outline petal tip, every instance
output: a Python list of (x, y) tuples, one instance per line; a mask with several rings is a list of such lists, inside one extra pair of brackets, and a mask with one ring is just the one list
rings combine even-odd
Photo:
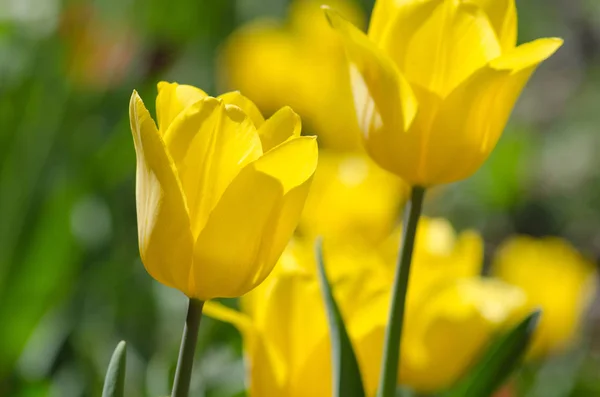
[(145, 106), (142, 99), (139, 94), (137, 90), (134, 89), (130, 98), (130, 111), (135, 110), (135, 108), (141, 104), (141, 106), (145, 108)]
[(552, 55), (555, 52), (564, 44), (564, 39), (557, 37), (550, 37), (552, 38), (540, 39), (546, 42), (546, 44), (549, 54), (548, 56)]
[(336, 23), (338, 18), (340, 18), (340, 16), (334, 9), (327, 5), (322, 5), (321, 8), (323, 10), (329, 24), (332, 28), (337, 29)]
[(530, 42), (522, 44), (511, 51), (491, 61), (490, 65), (493, 69), (500, 70), (521, 70), (531, 66), (535, 66), (551, 57), (562, 45), (564, 41), (560, 38), (541, 38)]
[(174, 83), (166, 81), (161, 81), (157, 83), (157, 89), (159, 92), (168, 86), (173, 85), (171, 84), (176, 84), (178, 83)]
[(301, 118), (300, 117), (291, 107), (286, 105), (279, 109), (278, 112), (282, 112), (288, 114), (295, 120), (300, 121)]

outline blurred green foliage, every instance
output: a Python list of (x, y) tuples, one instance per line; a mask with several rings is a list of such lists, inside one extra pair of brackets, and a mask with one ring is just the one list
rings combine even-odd
[[(185, 297), (156, 283), (146, 273), (138, 257), (134, 190), (135, 156), (128, 124), (128, 98), (134, 88), (153, 98), (156, 82), (162, 79), (194, 84), (215, 95), (219, 91), (214, 79), (219, 45), (238, 26), (258, 16), (284, 17), (288, 3), (284, 0), (137, 0), (119, 1), (4, 0), (0, 2), (0, 397), (76, 397), (99, 396), (111, 353), (119, 340), (128, 340), (127, 396), (159, 396), (168, 394), (185, 314)], [(471, 180), (441, 188), (427, 204), (427, 213), (449, 217), (457, 227), (477, 227), (492, 247), (511, 232), (564, 235), (593, 258), (600, 258), (600, 118), (600, 4), (595, 0), (520, 0), (520, 41), (546, 36), (563, 36), (567, 43), (554, 59), (542, 66), (526, 90), (500, 144), (487, 164)], [(592, 322), (583, 347), (541, 365), (532, 365), (516, 379), (525, 396), (591, 396), (600, 394), (600, 310), (596, 303), (591, 314)], [(204, 318), (198, 350), (202, 352), (192, 386), (194, 396), (243, 396), (243, 369), (240, 337), (232, 327)], [(361, 1), (366, 13), (372, 8), (372, 1)]]

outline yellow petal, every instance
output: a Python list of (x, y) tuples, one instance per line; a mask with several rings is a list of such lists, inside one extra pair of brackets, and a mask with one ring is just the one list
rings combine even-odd
[(382, 354), (384, 345), (385, 329), (389, 312), (389, 306), (390, 298), (389, 294), (382, 294), (370, 302), (361, 303), (358, 312), (348, 326), (353, 327), (352, 323), (356, 324), (350, 332), (359, 364), (364, 386), (367, 396), (374, 396), (377, 390), (380, 372)]
[(270, 272), (274, 264), (279, 258), (297, 225), (308, 194), (313, 175), (316, 169), (318, 157), (316, 137), (300, 137), (285, 142), (270, 151), (254, 163), (256, 170), (277, 179), (283, 188), (283, 197), (275, 215), (270, 221), (264, 237), (265, 241), (261, 249), (261, 256), (267, 265), (254, 281), (254, 286), (264, 279)]
[(222, 99), (225, 103), (237, 106), (244, 111), (244, 113), (248, 115), (254, 124), (257, 129), (261, 127), (265, 120), (263, 116), (257, 106), (251, 100), (244, 96), (238, 91), (233, 91), (220, 95), (218, 98)]
[(537, 67), (538, 64), (552, 56), (563, 44), (563, 40), (559, 38), (541, 38), (521, 45), (506, 53), (490, 62), (490, 67), (497, 70), (509, 70), (513, 74), (526, 70)]
[(277, 179), (282, 185), (284, 194), (288, 194), (292, 190), (301, 185), (311, 178), (315, 170), (317, 163), (317, 144), (316, 137), (312, 136), (305, 136), (290, 140), (272, 150), (260, 158), (254, 165), (257, 170)]
[(136, 192), (139, 247), (142, 261), (150, 275), (160, 282), (188, 294), (188, 276), (193, 258), (193, 242), (188, 215), (183, 195), (172, 160), (155, 125), (137, 92), (133, 91), (130, 104), (130, 119), (137, 159)]
[(251, 370), (249, 372), (249, 389), (248, 394), (252, 396), (286, 396), (290, 395), (288, 391), (287, 372), (288, 369), (282, 361), (281, 358), (273, 348), (269, 341), (262, 337), (258, 338), (253, 351), (249, 353)]
[(280, 357), (277, 352), (264, 336), (257, 330), (253, 319), (245, 313), (241, 313), (214, 301), (209, 301), (204, 304), (203, 314), (216, 319), (232, 324), (242, 333), (245, 353), (252, 369), (249, 375), (250, 390), (253, 395), (285, 395), (283, 392), (284, 384), (283, 378), (286, 374), (282, 372)]
[(369, 38), (380, 45), (385, 48), (385, 43), (396, 41), (396, 46), (402, 46), (412, 35), (430, 16), (434, 9), (444, 0), (378, 0), (375, 4), (371, 18), (368, 34)]
[[(294, 397), (317, 396), (327, 396), (331, 394), (333, 382), (333, 369), (331, 357), (331, 342), (326, 332), (314, 349), (305, 349), (307, 357), (299, 367), (290, 381), (290, 392), (284, 395)], [(303, 349), (302, 342), (299, 342), (298, 348)], [(305, 325), (302, 329), (307, 331), (308, 327)], [(299, 332), (295, 330), (291, 332)]]
[(176, 166), (187, 202), (194, 236), (199, 235), (213, 209), (227, 187), (245, 165), (258, 158), (262, 153), (260, 139), (254, 126), (248, 117), (235, 106), (225, 105), (221, 100), (210, 97), (206, 97), (185, 109), (173, 122), (165, 137), (165, 141)]
[(266, 152), (290, 138), (300, 136), (301, 128), (301, 122), (300, 118), (291, 108), (286, 106), (280, 109), (273, 115), (257, 130), (262, 143), (263, 151)]
[[(433, 10), (442, 0), (376, 0), (370, 20), (368, 35), (370, 39), (377, 43), (381, 43), (388, 34), (390, 28), (396, 30), (394, 36), (407, 38), (419, 25), (421, 25)], [(402, 24), (404, 26), (402, 33), (396, 29), (401, 28)], [(403, 20), (401, 25), (396, 22)]]
[(426, 165), (422, 182), (427, 185), (453, 182), (466, 178), (476, 171), (487, 158), (495, 146), (507, 122), (514, 105), (527, 81), (537, 66), (555, 52), (563, 41), (556, 39), (541, 39), (522, 45), (494, 60), (487, 66), (481, 69), (468, 80), (451, 93), (441, 106), (431, 129), (428, 148), (422, 161)]
[(415, 3), (405, 7), (409, 11), (397, 13), (389, 28), (382, 39), (382, 47), (390, 56), (409, 81), (437, 94), (443, 98), (454, 88), (474, 72), (502, 53), (495, 33), (485, 13), (478, 7), (471, 4), (454, 1), (430, 1)]
[[(243, 301), (248, 295), (253, 296), (253, 319), (265, 342), (271, 349), (270, 356), (267, 361), (264, 354), (251, 364), (253, 369), (268, 362), (277, 364), (282, 381), (279, 382), (286, 385), (285, 391), (277, 395), (295, 397), (326, 395), (331, 389), (331, 379), (325, 375), (331, 373), (328, 331), (325, 309), (321, 296), (319, 284), (314, 272), (309, 275), (303, 268), (299, 268), (293, 262), (299, 258), (289, 255), (287, 249), (276, 270), (256, 289), (244, 296)], [(268, 379), (258, 379), (253, 370), (251, 375), (257, 389), (264, 392), (260, 396), (275, 395), (269, 388), (273, 381)]]
[(411, 124), (417, 112), (417, 100), (409, 85), (389, 58), (384, 54), (359, 30), (331, 9), (324, 9), (331, 24), (341, 35), (349, 59), (351, 80), (355, 105), (358, 121), (364, 137), (367, 149), (375, 160), (385, 168), (390, 169), (396, 161), (397, 154), (394, 150), (401, 137)]
[(262, 282), (271, 271), (290, 237), (298, 221), (317, 159), (315, 139), (310, 137), (302, 137), (284, 143), (244, 168), (229, 186), (212, 212), (204, 228), (196, 241), (194, 273), (198, 298), (205, 300), (216, 297), (234, 297), (243, 295)]
[(390, 21), (390, 16), (395, 12), (394, 6), (396, 2), (393, 0), (378, 0), (374, 4), (369, 24), (368, 33), (369, 38), (377, 43), (380, 40), (383, 33), (387, 28)]
[(206, 93), (200, 89), (189, 85), (180, 85), (176, 83), (163, 82), (158, 83), (158, 95), (156, 101), (156, 107), (157, 119), (160, 133), (164, 135), (172, 121), (186, 108), (202, 98), (206, 97)]
[[(230, 308), (220, 303), (213, 301), (209, 301), (204, 303), (203, 314), (218, 320), (232, 324), (242, 333), (245, 338), (252, 337), (256, 331), (253, 326), (252, 321), (247, 315), (236, 310)], [(249, 342), (246, 338), (245, 343)]]
[(418, 311), (412, 311), (413, 315), (406, 320), (400, 375), (402, 382), (421, 392), (430, 392), (442, 390), (448, 387), (466, 373), (485, 347), (497, 333), (509, 327), (526, 315), (526, 294), (519, 288), (493, 279), (472, 278), (454, 281), (430, 296), (428, 301), (423, 304)]
[(466, 0), (469, 2), (477, 5), (482, 8), (488, 17), (496, 33), (499, 42), (503, 51), (508, 51), (515, 47), (517, 39), (517, 12), (515, 2), (515, 0)]

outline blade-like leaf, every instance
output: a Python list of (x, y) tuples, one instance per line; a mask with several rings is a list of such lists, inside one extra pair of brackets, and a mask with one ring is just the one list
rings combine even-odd
[(492, 343), (481, 359), (470, 372), (450, 390), (443, 395), (443, 397), (467, 397), (471, 396), (484, 397), (491, 396), (505, 381), (522, 360), (538, 323), (541, 311), (537, 310), (529, 315), (511, 330)]
[(316, 254), (319, 278), (326, 309), (330, 331), (332, 348), (333, 378), (333, 397), (364, 397), (365, 395), (358, 363), (338, 306), (334, 298), (325, 270), (322, 248), (322, 241), (318, 239), (315, 245)]
[(124, 389), (126, 365), (126, 345), (125, 341), (120, 341), (114, 351), (109, 364), (105, 379), (103, 390), (102, 397), (124, 397)]

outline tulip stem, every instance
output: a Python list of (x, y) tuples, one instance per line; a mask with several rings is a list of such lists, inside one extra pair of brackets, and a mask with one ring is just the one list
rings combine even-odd
[(425, 193), (425, 188), (414, 186), (412, 190), (409, 204), (405, 216), (408, 211), (408, 219), (405, 218), (402, 247), (399, 254), (387, 327), (386, 332), (381, 374), (378, 393), (378, 397), (395, 397), (396, 391), (400, 352), (400, 345), (404, 318), (406, 298), (408, 287), (411, 263), (418, 221), (420, 217)]
[(188, 397), (194, 358), (195, 350), (197, 342), (199, 328), (204, 302), (199, 300), (190, 298), (188, 308), (180, 349), (175, 375), (171, 397)]

